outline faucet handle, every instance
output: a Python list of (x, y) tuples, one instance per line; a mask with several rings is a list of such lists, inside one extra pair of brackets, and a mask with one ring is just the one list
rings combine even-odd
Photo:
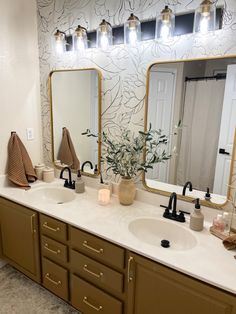
[(182, 212), (181, 210), (178, 216), (178, 221), (181, 222), (185, 222), (185, 218), (183, 210)]
[(64, 187), (68, 187), (69, 183), (67, 178), (66, 180), (65, 178)]

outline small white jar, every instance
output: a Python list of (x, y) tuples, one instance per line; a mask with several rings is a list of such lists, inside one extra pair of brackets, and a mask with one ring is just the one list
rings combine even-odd
[(39, 164), (35, 165), (35, 171), (36, 175), (39, 180), (43, 180), (43, 171), (45, 167), (46, 166), (42, 163), (43, 164)]
[(43, 180), (44, 182), (49, 183), (53, 181), (54, 179), (54, 168), (46, 167), (45, 167), (43, 171)]

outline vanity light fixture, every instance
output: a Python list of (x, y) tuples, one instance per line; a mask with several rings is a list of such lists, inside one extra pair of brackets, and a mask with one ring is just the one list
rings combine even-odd
[(216, 10), (216, 8), (214, 4), (211, 0), (205, 0), (203, 1), (202, 1), (199, 7), (195, 10), (194, 23), (194, 30), (195, 32), (208, 33), (206, 32), (211, 31), (215, 30)]
[(88, 47), (87, 31), (86, 28), (83, 27), (79, 25), (78, 26), (75, 31), (73, 35), (73, 44), (74, 50), (80, 53), (83, 53)]
[(174, 35), (175, 23), (175, 16), (172, 10), (167, 6), (165, 6), (165, 7), (161, 12), (160, 16), (158, 17), (157, 18), (156, 23), (156, 27), (155, 38), (157, 39), (161, 38), (161, 39), (165, 40)]
[(141, 40), (141, 24), (139, 18), (132, 13), (124, 25), (124, 40), (125, 44), (135, 45), (137, 42)]
[(111, 44), (112, 46), (112, 29), (111, 24), (104, 19), (103, 19), (101, 23), (100, 23), (98, 28), (97, 29), (97, 48), (100, 48), (104, 50), (108, 49)]
[(60, 31), (60, 30), (59, 31), (58, 28), (54, 34), (54, 40), (55, 50), (57, 54), (61, 54), (65, 51), (66, 43), (65, 37), (65, 33)]

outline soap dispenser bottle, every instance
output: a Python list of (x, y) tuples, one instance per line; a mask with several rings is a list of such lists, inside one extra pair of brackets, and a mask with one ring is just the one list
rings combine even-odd
[(83, 180), (82, 179), (80, 170), (78, 170), (77, 179), (75, 183), (75, 192), (78, 193), (83, 193), (85, 190), (85, 184)]
[(194, 230), (195, 231), (201, 231), (203, 230), (204, 218), (204, 217), (201, 211), (200, 201), (198, 197), (195, 201), (195, 208), (193, 212), (191, 213), (190, 218), (190, 229)]

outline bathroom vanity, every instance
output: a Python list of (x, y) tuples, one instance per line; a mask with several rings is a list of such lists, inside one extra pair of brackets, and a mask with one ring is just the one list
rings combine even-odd
[[(181, 244), (184, 239), (178, 240), (178, 234), (173, 239), (173, 245), (168, 249), (162, 248), (159, 243), (151, 245), (148, 241), (142, 242), (132, 230), (133, 222), (151, 219), (159, 224), (167, 222), (161, 218), (163, 209), (139, 202), (127, 207), (119, 205), (116, 197), (112, 197), (112, 203), (107, 206), (101, 206), (96, 203), (97, 191), (87, 187), (85, 194), (73, 195), (74, 199), (58, 205), (55, 198), (47, 199), (32, 197), (34, 191), (46, 188), (44, 183), (36, 183), (30, 191), (23, 191), (16, 188), (4, 187), (0, 189), (1, 199), (0, 198), (1, 257), (22, 272), (85, 314), (90, 314), (98, 312), (108, 314), (132, 314), (147, 314), (151, 313), (166, 314), (174, 313), (190, 314), (236, 314), (236, 289), (235, 280), (236, 270), (232, 252), (226, 251), (223, 247), (220, 240), (212, 236), (206, 228), (200, 233), (192, 232), (188, 227), (188, 222), (180, 227), (174, 221), (167, 226), (177, 232), (176, 226), (183, 229), (183, 238), (188, 236), (193, 239), (185, 245)], [(52, 185), (57, 189), (62, 189), (62, 182), (59, 180), (52, 184), (45, 184), (48, 188)]]

